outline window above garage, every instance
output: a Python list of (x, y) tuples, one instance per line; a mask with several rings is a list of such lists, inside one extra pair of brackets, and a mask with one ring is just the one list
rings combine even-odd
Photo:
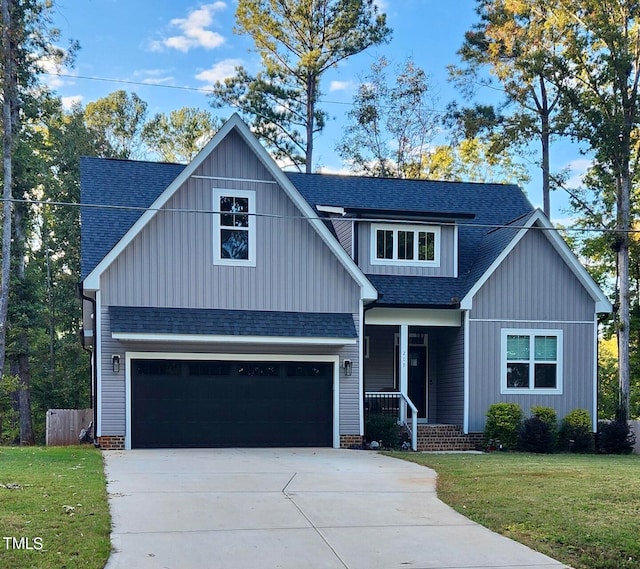
[(246, 190), (213, 189), (213, 202), (214, 216), (213, 227), (214, 264), (223, 265), (246, 266), (256, 266), (256, 241), (255, 192)]

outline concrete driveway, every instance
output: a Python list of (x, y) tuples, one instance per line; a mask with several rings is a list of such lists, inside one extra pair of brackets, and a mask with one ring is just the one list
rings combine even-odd
[(566, 566), (469, 521), (438, 500), (435, 493), (435, 473), (430, 469), (370, 452), (327, 449), (218, 449), (214, 450), (161, 450), (105, 452), (110, 506), (113, 520), (112, 541), (114, 550), (106, 569), (339, 569), (516, 568), (520, 569), (559, 568)]

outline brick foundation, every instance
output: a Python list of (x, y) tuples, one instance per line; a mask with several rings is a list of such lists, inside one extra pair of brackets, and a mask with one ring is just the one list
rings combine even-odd
[(125, 436), (99, 436), (98, 439), (98, 444), (102, 450), (124, 450), (125, 446)]
[(418, 451), (464, 451), (477, 450), (481, 448), (483, 439), (483, 433), (476, 433), (464, 434), (459, 426), (453, 425), (418, 425), (417, 447)]
[(363, 443), (363, 437), (359, 435), (340, 435), (340, 448), (346, 449), (355, 448), (360, 448)]

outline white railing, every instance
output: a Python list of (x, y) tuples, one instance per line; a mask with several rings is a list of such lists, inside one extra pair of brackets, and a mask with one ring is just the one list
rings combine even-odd
[[(417, 436), (418, 432), (417, 425), (417, 416), (418, 412), (417, 408), (411, 400), (404, 393), (398, 392), (366, 392), (364, 397), (379, 401), (381, 407), (380, 411), (385, 414), (397, 414), (399, 423), (405, 426), (410, 433), (411, 437), (411, 446), (412, 450), (417, 451)], [(407, 408), (411, 409), (411, 427), (407, 421)], [(397, 404), (392, 406), (385, 404), (392, 400), (397, 400)]]

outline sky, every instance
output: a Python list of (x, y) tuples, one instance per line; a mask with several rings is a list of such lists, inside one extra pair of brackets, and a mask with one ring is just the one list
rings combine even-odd
[[(250, 38), (233, 33), (236, 0), (187, 1), (183, 0), (55, 0), (54, 24), (61, 32), (60, 45), (64, 47), (72, 39), (81, 44), (73, 68), (59, 71), (64, 75), (50, 74), (44, 78), (69, 107), (74, 101), (85, 105), (120, 89), (134, 92), (147, 102), (149, 115), (191, 106), (212, 111), (206, 91), (215, 82), (233, 74), (235, 65), (243, 65), (251, 71), (258, 70), (259, 60)], [(325, 129), (316, 139), (314, 163), (323, 171), (347, 172), (334, 148), (341, 138), (348, 110), (358, 84), (373, 62), (383, 55), (394, 63), (400, 64), (409, 57), (428, 74), (438, 101), (436, 108), (442, 111), (451, 100), (464, 101), (448, 81), (447, 65), (459, 62), (457, 53), (465, 34), (477, 20), (474, 0), (375, 0), (393, 31), (392, 41), (354, 56), (326, 73), (322, 80), (322, 107), (332, 117)], [(570, 167), (576, 180), (588, 164), (575, 147), (564, 144), (554, 148), (552, 169)], [(529, 168), (532, 180), (524, 189), (534, 206), (541, 207), (541, 184), (538, 169), (530, 158), (523, 158)], [(558, 191), (552, 194), (552, 219), (559, 222), (566, 216), (566, 198)], [(477, 93), (478, 101), (496, 101), (496, 91), (486, 90)], [(214, 112), (223, 117), (231, 115), (232, 108)]]

